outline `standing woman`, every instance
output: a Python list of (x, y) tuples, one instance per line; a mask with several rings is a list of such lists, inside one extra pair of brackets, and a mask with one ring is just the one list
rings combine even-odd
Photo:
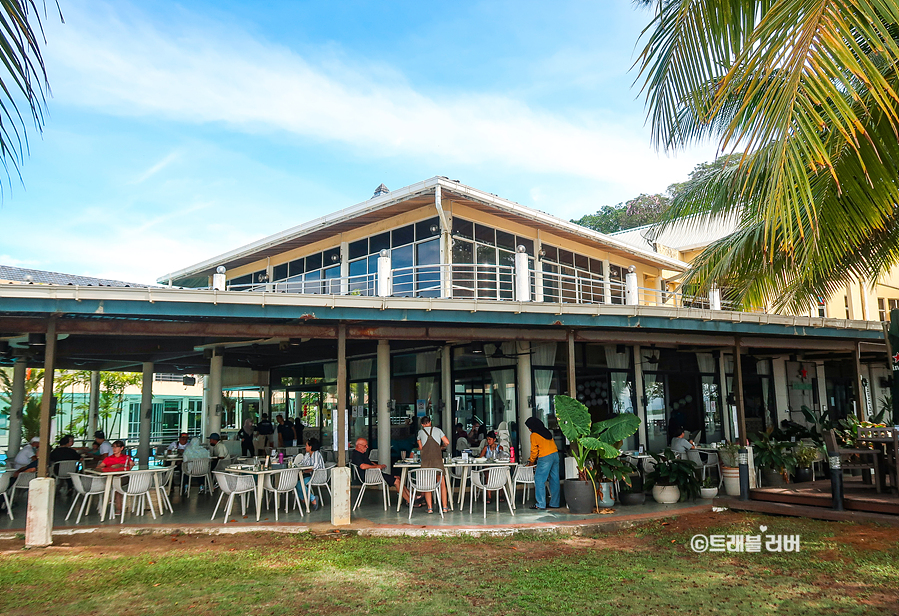
[(535, 509), (546, 510), (546, 496), (544, 486), (548, 479), (551, 497), (549, 508), (560, 508), (559, 458), (558, 451), (551, 432), (545, 426), (542, 421), (535, 417), (526, 419), (525, 425), (531, 432), (530, 438), (531, 450), (528, 466), (536, 465), (535, 474), (535, 488), (536, 504), (530, 508)]
[[(442, 474), (440, 479), (441, 493), (441, 502), (444, 512), (448, 511), (447, 504), (446, 473), (443, 461), (442, 449), (449, 445), (449, 439), (441, 429), (432, 426), (430, 417), (426, 416), (421, 419), (421, 429), (418, 433), (418, 446), (421, 452), (421, 468), (431, 468), (438, 469)], [(425, 497), (429, 513), (433, 513), (432, 492), (426, 492)]]

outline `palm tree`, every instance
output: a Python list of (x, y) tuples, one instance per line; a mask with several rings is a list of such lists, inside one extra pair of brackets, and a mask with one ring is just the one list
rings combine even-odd
[(667, 151), (713, 138), (722, 152), (745, 152), (728, 159), (718, 172), (689, 181), (668, 211), (667, 222), (693, 214), (687, 224), (704, 225), (710, 217), (738, 216), (741, 224), (737, 232), (710, 245), (695, 262), (685, 281), (704, 289), (713, 284), (730, 287), (730, 293), (742, 303), (806, 311), (818, 297), (828, 297), (854, 279), (874, 279), (899, 262), (899, 226), (896, 219), (899, 196), (899, 4), (892, 0), (635, 0), (655, 11), (644, 33), (646, 43), (637, 62), (653, 130), (653, 144)]
[[(26, 130), (27, 123), (16, 104), (24, 99), (32, 123), (39, 132), (43, 126), (43, 112), (46, 101), (45, 96), (50, 90), (45, 67), (39, 44), (41, 39), (45, 43), (39, 9), (35, 0), (0, 0), (0, 58), (6, 70), (0, 77), (0, 160), (8, 173), (10, 160), (18, 175), (19, 166), (28, 150)], [(60, 21), (63, 15), (59, 12)], [(44, 12), (46, 7), (42, 1)]]

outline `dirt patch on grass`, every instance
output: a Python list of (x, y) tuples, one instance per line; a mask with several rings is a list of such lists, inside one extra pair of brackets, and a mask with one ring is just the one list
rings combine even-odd
[(869, 525), (862, 525), (844, 526), (837, 527), (838, 533), (833, 537), (833, 541), (853, 547), (860, 550), (866, 550), (885, 551), (896, 547), (899, 542), (899, 532), (894, 528)]

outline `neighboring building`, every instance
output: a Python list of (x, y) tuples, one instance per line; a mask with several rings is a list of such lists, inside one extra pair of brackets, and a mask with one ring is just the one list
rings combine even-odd
[[(734, 438), (744, 421), (746, 433), (761, 430), (787, 418), (801, 421), (801, 405), (842, 416), (852, 411), (852, 400), (887, 359), (880, 323), (716, 310), (714, 298), (680, 296), (676, 282), (689, 266), (674, 245), (668, 254), (588, 229), (444, 178), (437, 177), (391, 192), (381, 185), (370, 200), (161, 277), (167, 288), (113, 289), (0, 285), (0, 339), (45, 331), (53, 314), (58, 332), (69, 335), (57, 347), (57, 365), (65, 369), (75, 364), (138, 366), (149, 361), (157, 373), (210, 375), (203, 417), (207, 430), (237, 426), (250, 407), (229, 416), (214, 398), (216, 388), (260, 392), (262, 409), (302, 419), (307, 431), (335, 444), (338, 408), (347, 405), (347, 440), (365, 435), (379, 451), (411, 449), (417, 417), (430, 413), (445, 430), (476, 417), (492, 427), (507, 421), (524, 454), (529, 446), (523, 422), (534, 414), (555, 428), (554, 394), (570, 394), (585, 402), (596, 420), (618, 412), (634, 412), (645, 421), (626, 447), (664, 448), (675, 425), (699, 432), (702, 442)], [(858, 356), (869, 370), (826, 374), (828, 361), (843, 367)], [(37, 349), (30, 359), (19, 360), (38, 366)]]

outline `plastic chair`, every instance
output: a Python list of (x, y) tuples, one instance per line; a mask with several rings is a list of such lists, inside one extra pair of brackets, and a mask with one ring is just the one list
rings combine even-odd
[(170, 513), (173, 513), (173, 508), (168, 494), (169, 490), (175, 470), (175, 466), (167, 466), (164, 470), (158, 471), (157, 475), (159, 483), (162, 503), (160, 503), (160, 507), (164, 506), (169, 509)]
[(187, 488), (186, 495), (188, 499), (190, 496), (191, 478), (195, 477), (205, 477), (209, 491), (212, 492), (212, 479), (210, 471), (211, 467), (211, 458), (202, 458), (184, 461), (182, 465), (182, 493), (184, 490), (183, 485), (186, 478)]
[(96, 496), (102, 496), (105, 491), (105, 478), (97, 476), (75, 473), (71, 473), (69, 477), (75, 490), (76, 494), (71, 506), (65, 519), (68, 520), (78, 501), (79, 497), (83, 500), (78, 516), (76, 518), (76, 524), (79, 523), (84, 512), (89, 506), (91, 497)]
[(519, 483), (523, 484), (522, 504), (524, 505), (527, 500), (529, 489), (529, 485), (535, 485), (534, 489), (536, 493), (535, 474), (536, 466), (531, 466), (519, 465), (516, 469), (513, 478), (513, 493), (517, 493), (517, 486)]
[(361, 484), (361, 488), (357, 500), (353, 509), (355, 511), (361, 503), (366, 487), (381, 487), (384, 501), (384, 508), (386, 512), (390, 505), (389, 487), (383, 477), (381, 470), (377, 468), (364, 469), (364, 475), (360, 474), (360, 470), (357, 466), (353, 465), (354, 470), (357, 478)]
[[(507, 466), (487, 468), (471, 472), (471, 477), (472, 491), (481, 490), (484, 496), (483, 506), (484, 516), (486, 520), (487, 492), (501, 490), (506, 494), (507, 504), (512, 515), (515, 516), (511, 498), (508, 492), (508, 483), (509, 471)], [(474, 497), (469, 500), (470, 506), (470, 514), (472, 511)], [(496, 510), (499, 511), (499, 498), (496, 501)], [(483, 479), (485, 472), (487, 475), (487, 480)]]
[(12, 487), (12, 500), (15, 500), (17, 490), (27, 492), (31, 480), (35, 479), (37, 474), (36, 471), (31, 471), (27, 472), (22, 472), (16, 480)]
[(431, 492), (436, 500), (436, 506), (439, 511), (442, 518), (444, 517), (443, 510), (443, 505), (441, 502), (441, 494), (442, 474), (439, 469), (429, 468), (418, 468), (409, 471), (409, 480), (411, 492), (409, 503), (409, 520), (411, 517), (417, 492), (424, 493)]
[(291, 492), (295, 498), (295, 506), (299, 509), (301, 517), (305, 515), (296, 490), (299, 479), (300, 469), (287, 468), (276, 473), (265, 474), (263, 489), (267, 492), (274, 493), (276, 522), (278, 520), (279, 498), (279, 494), (285, 494), (285, 513), (289, 513), (289, 502)]
[[(112, 489), (114, 493), (122, 495), (122, 511), (119, 522), (123, 524), (129, 496), (135, 497), (132, 506), (132, 511), (139, 511), (143, 516), (144, 500), (148, 504), (154, 521), (156, 516), (152, 500), (151, 492), (154, 488), (152, 473), (129, 473), (125, 475), (113, 477)], [(115, 518), (115, 499), (110, 499), (110, 518)], [(123, 477), (128, 479), (127, 485), (122, 482)]]
[(369, 450), (369, 458), (372, 462), (379, 463), (379, 452), (377, 448)]
[(11, 510), (11, 502), (7, 493), (12, 476), (12, 472), (5, 472), (0, 475), (0, 495), (2, 495), (10, 520), (15, 519)]
[(708, 458), (706, 462), (703, 462), (700, 452), (694, 449), (686, 451), (686, 458), (697, 466), (701, 471), (702, 480), (704, 481), (706, 477), (706, 471), (710, 468), (717, 468), (718, 464), (718, 455), (715, 453), (707, 453)]
[[(223, 497), (227, 494), (228, 498), (225, 508), (225, 516), (223, 522), (227, 523), (232, 507), (235, 496), (240, 495), (241, 501), (242, 515), (246, 515), (247, 504), (246, 497), (248, 493), (252, 493), (255, 499), (256, 481), (252, 475), (241, 475), (217, 471), (212, 471), (221, 489), (221, 492), (212, 516), (210, 519), (214, 520)], [(260, 504), (256, 502), (257, 510)]]
[(73, 472), (77, 472), (79, 463), (81, 463), (77, 460), (65, 460), (52, 464), (54, 477), (58, 480), (68, 479)]
[(322, 499), (321, 487), (325, 487), (331, 498), (330, 484), (330, 468), (326, 467), (325, 469), (317, 469), (313, 471), (311, 480), (308, 486), (311, 491), (314, 487), (316, 489), (320, 500)]

